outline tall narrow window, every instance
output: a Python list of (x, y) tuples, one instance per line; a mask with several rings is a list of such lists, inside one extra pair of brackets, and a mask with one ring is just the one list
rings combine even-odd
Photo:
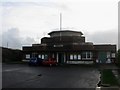
[(80, 60), (81, 59), (81, 55), (79, 53), (78, 55), (78, 60)]
[(87, 58), (91, 58), (91, 53), (90, 52), (86, 52), (87, 54)]
[(70, 60), (73, 60), (73, 56), (74, 55), (70, 54)]
[(107, 52), (107, 58), (110, 58), (110, 52)]
[(44, 59), (44, 55), (42, 53), (42, 59)]
[(38, 55), (38, 58), (41, 58), (41, 55)]
[(74, 60), (77, 60), (77, 56), (78, 55), (74, 54)]
[(83, 52), (82, 54), (82, 58), (85, 59), (86, 59), (86, 52)]
[(48, 57), (48, 55), (46, 53), (44, 58), (47, 59)]

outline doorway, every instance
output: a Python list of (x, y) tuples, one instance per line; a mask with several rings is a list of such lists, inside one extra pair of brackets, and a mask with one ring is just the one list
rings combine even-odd
[(107, 58), (106, 52), (99, 52), (98, 56), (99, 54), (98, 58), (100, 63), (106, 63), (106, 56)]
[(64, 62), (64, 53), (58, 53), (58, 63), (59, 63), (63, 64)]

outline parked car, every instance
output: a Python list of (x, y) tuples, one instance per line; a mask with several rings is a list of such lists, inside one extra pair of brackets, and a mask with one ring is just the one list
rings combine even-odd
[(43, 60), (42, 64), (45, 65), (53, 66), (51, 65), (57, 65), (57, 60), (56, 62), (55, 58), (49, 58), (44, 60)]
[(31, 59), (30, 57), (29, 64), (30, 65), (41, 65), (43, 60), (41, 58), (33, 57)]

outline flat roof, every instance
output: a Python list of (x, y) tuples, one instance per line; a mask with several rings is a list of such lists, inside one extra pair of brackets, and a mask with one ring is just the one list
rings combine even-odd
[(84, 34), (80, 31), (76, 31), (68, 30), (63, 30), (59, 31), (53, 31), (47, 34), (50, 35), (54, 33), (66, 32), (79, 33), (82, 35)]

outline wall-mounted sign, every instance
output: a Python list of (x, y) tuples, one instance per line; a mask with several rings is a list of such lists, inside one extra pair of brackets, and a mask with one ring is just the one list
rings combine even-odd
[(63, 45), (55, 45), (52, 47), (63, 47)]

